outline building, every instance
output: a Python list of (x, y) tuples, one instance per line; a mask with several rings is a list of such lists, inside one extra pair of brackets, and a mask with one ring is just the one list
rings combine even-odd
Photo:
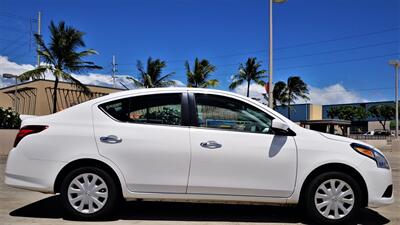
[[(16, 109), (19, 114), (40, 115), (46, 115), (52, 113), (53, 103), (54, 81), (50, 80), (36, 80), (6, 87), (0, 89), (0, 107), (8, 108), (9, 107)], [(90, 85), (85, 85), (90, 89), (91, 93), (87, 95), (77, 89), (69, 83), (65, 82), (60, 82), (57, 89), (57, 111), (59, 111), (69, 107), (86, 101), (98, 97), (122, 90), (117, 88), (105, 87)]]
[[(368, 111), (369, 108), (375, 105), (381, 105), (383, 104), (394, 105), (394, 101), (384, 101), (380, 102), (370, 102), (360, 103), (338, 104), (325, 105), (303, 104), (296, 104), (291, 107), (290, 112), (291, 116), (290, 117), (291, 120), (298, 123), (307, 121), (318, 120), (332, 120), (328, 116), (328, 112), (332, 107), (346, 106), (361, 107)], [(382, 125), (378, 121), (375, 117), (369, 116), (365, 120), (359, 121), (351, 121), (350, 133), (355, 134), (361, 134), (370, 131), (378, 129), (383, 129)], [(276, 110), (277, 111), (287, 117), (288, 117), (288, 107), (284, 106), (278, 106)], [(390, 120), (386, 125), (385, 129), (390, 130)]]

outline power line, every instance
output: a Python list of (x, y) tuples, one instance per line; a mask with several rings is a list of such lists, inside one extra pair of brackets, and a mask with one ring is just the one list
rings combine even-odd
[(276, 70), (283, 70), (295, 68), (300, 68), (318, 66), (334, 64), (337, 64), (351, 62), (368, 60), (372, 59), (385, 57), (390, 56), (395, 56), (400, 54), (400, 53), (391, 53), (389, 54), (381, 55), (377, 56), (365, 57), (352, 59), (333, 61), (329, 62), (325, 62), (313, 64), (304, 65), (300, 65), (288, 67), (277, 68)]
[[(294, 48), (313, 45), (343, 40), (350, 39), (351, 39), (373, 35), (400, 30), (400, 27), (392, 27), (394, 28), (390, 28), (382, 30), (371, 32), (353, 35), (349, 35), (335, 38), (317, 41), (313, 42), (309, 42), (292, 45), (284, 46), (275, 48), (274, 50), (281, 50), (290, 48)], [(224, 58), (238, 56), (248, 55), (250, 54), (263, 53), (269, 51), (266, 49), (261, 49), (263, 50), (259, 50), (241, 53), (211, 56), (203, 57), (208, 59), (217, 58)], [(172, 59), (174, 60), (169, 60), (168, 63), (180, 62), (184, 62), (187, 60), (181, 59)], [(118, 64), (121, 66), (135, 65), (132, 63), (122, 63)], [(379, 44), (374, 45), (378, 47)], [(351, 51), (354, 48), (350, 48)], [(319, 53), (317, 54), (321, 54), (323, 53)]]
[(373, 47), (388, 45), (396, 43), (399, 43), (399, 41), (391, 41), (387, 42), (379, 43), (374, 44), (366, 45), (355, 47), (342, 49), (326, 51), (319, 52), (301, 55), (285, 57), (274, 58), (277, 60), (291, 59), (305, 57), (319, 55), (335, 53), (351, 51), (361, 49)]
[[(19, 36), (14, 40), (13, 39), (12, 43), (1, 49), (0, 52), (4, 52), (5, 51), (11, 47), (19, 43), (22, 39), (26, 37), (26, 35), (28, 34), (24, 33), (23, 34)], [(16, 45), (19, 46), (21, 45)]]
[(22, 32), (20, 31), (26, 32), (30, 30), (26, 30), (18, 28), (5, 26), (0, 25), (0, 29), (9, 30), (9, 31), (18, 32)]
[(30, 20), (32, 19), (27, 17), (26, 17), (10, 13), (6, 12), (0, 12), (0, 16), (5, 17), (6, 17), (14, 19), (23, 21)]
[[(281, 67), (276, 69), (277, 71), (298, 68), (311, 67), (318, 66), (334, 64), (338, 64), (342, 63), (353, 62), (369, 60), (379, 58), (391, 56), (399, 55), (400, 53), (393, 53), (389, 54), (375, 56), (358, 58), (343, 60), (332, 61), (313, 64), (299, 65), (287, 67)], [(222, 67), (233, 66), (239, 64), (226, 64), (222, 65), (215, 65), (217, 68)], [(211, 76), (217, 77), (226, 76), (226, 74), (214, 74)], [(174, 75), (177, 77), (181, 77), (185, 75), (183, 74)], [(122, 73), (126, 73), (128, 74), (132, 72), (124, 71), (119, 71)], [(177, 68), (171, 68), (172, 71), (178, 70)], [(180, 68), (179, 67), (179, 71), (181, 69), (184, 67)]]
[(281, 49), (294, 48), (306, 46), (314, 45), (318, 44), (331, 42), (349, 39), (351, 39), (368, 36), (373, 35), (400, 30), (400, 27), (392, 27), (394, 28), (383, 29), (383, 30), (365, 33), (353, 35), (349, 35), (335, 38), (318, 41), (301, 43), (299, 44), (284, 46), (276, 48), (274, 49)]

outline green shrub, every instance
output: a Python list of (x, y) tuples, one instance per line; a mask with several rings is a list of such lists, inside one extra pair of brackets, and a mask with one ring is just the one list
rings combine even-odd
[(20, 117), (19, 119), (19, 114), (15, 112), (10, 108), (5, 109), (5, 108), (0, 107), (0, 129), (16, 129), (20, 128), (21, 122)]

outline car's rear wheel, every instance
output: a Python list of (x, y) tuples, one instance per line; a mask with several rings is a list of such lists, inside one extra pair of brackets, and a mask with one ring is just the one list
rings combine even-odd
[(361, 206), (361, 189), (356, 180), (344, 173), (340, 172), (326, 172), (314, 178), (310, 183), (306, 191), (305, 198), (304, 198), (306, 210), (309, 217), (316, 222), (323, 224), (343, 224), (353, 219), (355, 214), (357, 213)]
[(118, 199), (118, 190), (112, 177), (106, 172), (100, 169), (91, 167), (85, 167), (76, 169), (70, 172), (63, 181), (62, 183), (60, 192), (62, 201), (65, 208), (72, 217), (80, 219), (91, 219), (102, 218), (110, 214), (114, 208)]

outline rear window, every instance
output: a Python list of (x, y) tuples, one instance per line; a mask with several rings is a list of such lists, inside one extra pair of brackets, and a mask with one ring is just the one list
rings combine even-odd
[(150, 95), (127, 98), (105, 103), (99, 106), (103, 111), (111, 117), (119, 121), (124, 122), (148, 124), (181, 125), (182, 120), (181, 99), (181, 94), (159, 94), (155, 95)]

